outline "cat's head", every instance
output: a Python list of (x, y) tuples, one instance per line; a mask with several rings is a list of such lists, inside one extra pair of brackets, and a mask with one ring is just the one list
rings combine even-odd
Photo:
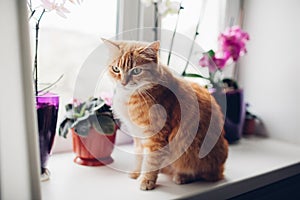
[(108, 65), (109, 69), (108, 70), (111, 77), (116, 81), (118, 86), (127, 89), (131, 89), (133, 90), (150, 84), (156, 81), (160, 74), (158, 53), (160, 45), (158, 41), (150, 43), (137, 42), (133, 41), (114, 41), (102, 39), (107, 46), (110, 52), (110, 57)]

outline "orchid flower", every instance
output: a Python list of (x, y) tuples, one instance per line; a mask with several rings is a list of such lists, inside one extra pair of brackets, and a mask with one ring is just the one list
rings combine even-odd
[(155, 3), (157, 4), (158, 8), (158, 13), (163, 17), (169, 14), (177, 14), (179, 9), (180, 9), (180, 2), (168, 0), (141, 0), (142, 4), (144, 4), (145, 7), (148, 7)]
[[(34, 15), (36, 20), (35, 25), (35, 48), (34, 65), (33, 80), (34, 78), (35, 92), (35, 93), (37, 97), (39, 93), (38, 86), (38, 56), (39, 36), (39, 29), (40, 23), (43, 17), (46, 12), (56, 11), (56, 13), (60, 16), (64, 18), (66, 18), (66, 14), (71, 12), (65, 7), (67, 0), (60, 0), (58, 4), (55, 0), (40, 0), (41, 4), (37, 7), (33, 8), (32, 2), (29, 0), (28, 5), (31, 15), (30, 13), (29, 20), (31, 20)], [(76, 5), (75, 0), (68, 0), (68, 2), (69, 2)], [(50, 86), (43, 89), (41, 91), (45, 90), (46, 88), (48, 89), (54, 85), (55, 84), (51, 84)], [(77, 0), (78, 5), (79, 4), (84, 0)], [(39, 9), (43, 11), (40, 12), (35, 12)], [(60, 80), (60, 79), (61, 78), (57, 79)]]
[(177, 14), (179, 9), (180, 9), (180, 2), (168, 0), (165, 0), (158, 4), (158, 12), (159, 12), (161, 16), (166, 16), (168, 14)]
[(240, 27), (236, 26), (234, 26), (227, 29), (219, 36), (219, 40), (221, 48), (222, 51), (228, 53), (226, 54), (230, 54), (234, 62), (235, 61), (236, 62), (239, 58), (239, 57), (243, 55), (247, 52), (245, 43), (250, 39), (248, 33), (245, 32), (240, 29)]
[(222, 55), (218, 53), (218, 54), (211, 50), (211, 51), (204, 53), (202, 58), (199, 61), (199, 65), (203, 67), (208, 67), (210, 73), (213, 73), (217, 71), (218, 70), (222, 70), (225, 66), (229, 58), (229, 54)]
[[(55, 10), (58, 15), (64, 18), (66, 18), (66, 14), (71, 12), (65, 7), (66, 0), (64, 0), (59, 3), (58, 3), (54, 0), (41, 0), (41, 5), (45, 10), (49, 12)], [(74, 4), (75, 4), (75, 0), (70, 0), (68, 1)], [(81, 2), (81, 0), (77, 0), (77, 3), (80, 4)]]
[(208, 67), (210, 73), (214, 73), (217, 69), (217, 67), (215, 63), (214, 63), (212, 59), (209, 55), (208, 53), (204, 53), (202, 58), (199, 61), (199, 65), (203, 67)]
[(239, 58), (239, 57), (243, 55), (247, 52), (246, 47), (246, 43), (249, 39), (249, 34), (241, 30), (238, 26), (234, 26), (227, 29), (222, 33), (220, 35), (218, 39), (218, 40), (220, 44), (220, 50), (217, 51), (217, 53), (211, 50), (209, 52), (205, 53), (203, 57), (199, 60), (199, 65), (203, 67), (208, 67), (210, 72), (215, 72), (217, 69), (222, 70), (226, 65), (231, 58), (235, 63)]
[[(212, 50), (209, 51), (203, 54), (203, 57), (199, 61), (199, 65), (203, 67), (208, 67), (210, 77), (208, 78), (214, 86), (217, 86), (220, 79), (215, 79), (218, 70), (221, 74), (224, 68), (230, 61), (237, 62), (240, 56), (243, 56), (247, 51), (246, 46), (246, 42), (250, 39), (248, 33), (244, 32), (239, 26), (234, 26), (227, 29), (222, 33), (220, 35), (218, 39), (220, 48), (216, 53)], [(185, 70), (184, 72), (183, 74), (185, 74)]]

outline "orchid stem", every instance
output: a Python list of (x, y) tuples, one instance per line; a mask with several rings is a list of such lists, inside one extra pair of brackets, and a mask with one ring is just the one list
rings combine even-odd
[(30, 15), (29, 19), (27, 20), (30, 20), (33, 16), (35, 14), (36, 10), (33, 10)]
[(38, 49), (39, 35), (39, 25), (43, 15), (44, 15), (45, 11), (45, 9), (43, 9), (43, 10), (38, 20), (37, 19), (36, 27), (35, 31), (36, 31), (35, 52), (34, 66), (35, 78), (35, 93), (37, 97), (38, 95), (38, 55), (37, 57), (38, 53)]
[(200, 14), (198, 20), (196, 27), (194, 36), (193, 40), (189, 53), (187, 61), (184, 69), (182, 74), (186, 74), (185, 73), (188, 67), (190, 58), (192, 54), (194, 46), (195, 41), (197, 37), (199, 34), (198, 30), (200, 25), (202, 21), (203, 20), (201, 20), (203, 16), (205, 11), (206, 5), (207, 0), (204, 0), (202, 5)]
[(154, 41), (157, 41), (158, 39), (158, 17), (159, 19), (158, 14), (158, 7), (157, 2), (154, 2), (154, 12), (155, 10), (154, 19)]
[(180, 6), (179, 10), (178, 10), (176, 22), (172, 37), (170, 47), (168, 56), (167, 65), (169, 65), (172, 52), (174, 40), (176, 34), (179, 18), (181, 9), (183, 9), (183, 7), (181, 5), (183, 3), (180, 3)]
[(39, 93), (43, 92), (51, 88), (62, 79), (64, 75), (61, 75), (56, 81), (52, 83), (48, 86), (40, 90)]

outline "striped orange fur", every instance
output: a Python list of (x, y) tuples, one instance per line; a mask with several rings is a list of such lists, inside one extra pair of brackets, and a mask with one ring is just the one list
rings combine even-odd
[[(104, 40), (111, 52), (111, 57), (109, 63), (109, 73), (116, 82), (116, 90), (113, 102), (113, 110), (115, 114), (128, 128), (134, 137), (134, 141), (136, 152), (136, 169), (129, 175), (133, 178), (138, 178), (142, 173), (140, 189), (145, 190), (149, 190), (154, 189), (159, 172), (169, 174), (173, 179), (176, 184), (183, 184), (198, 180), (216, 181), (223, 178), (224, 166), (228, 152), (228, 142), (224, 139), (223, 118), (220, 108), (213, 97), (209, 94), (207, 90), (194, 83), (189, 82), (181, 77), (175, 75), (165, 66), (159, 63), (159, 42), (147, 43), (128, 41), (114, 41)], [(199, 158), (199, 152), (205, 137), (212, 138), (218, 136), (212, 150), (203, 158)], [(220, 131), (220, 136), (216, 133), (211, 135), (207, 134), (210, 125), (213, 130)], [(211, 121), (213, 109), (215, 111), (214, 122)]]

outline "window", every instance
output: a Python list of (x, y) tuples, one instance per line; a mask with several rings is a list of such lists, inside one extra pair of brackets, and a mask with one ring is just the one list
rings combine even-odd
[(169, 15), (162, 18), (161, 28), (173, 31), (176, 23), (178, 17), (178, 22), (177, 32), (183, 34), (191, 39), (193, 39), (196, 29), (196, 27), (200, 16), (200, 22), (198, 30), (199, 34), (196, 39), (197, 43), (206, 51), (213, 48), (217, 48), (217, 38), (219, 33), (221, 29), (221, 20), (223, 5), (223, 1), (217, 0), (202, 1), (194, 0), (183, 0), (182, 3), (183, 10), (181, 10), (179, 18), (178, 15)]
[[(71, 101), (73, 94), (76, 78), (83, 63), (90, 54), (100, 43), (100, 37), (108, 38), (115, 37), (118, 28), (121, 32), (128, 30), (146, 26), (152, 26), (151, 20), (153, 20), (153, 7), (146, 8), (142, 6), (139, 0), (123, 1), (115, 0), (111, 1), (85, 1), (80, 5), (68, 4), (70, 13), (67, 13), (67, 19), (63, 19), (54, 12), (47, 13), (42, 20), (40, 32), (39, 55), (39, 71), (40, 89), (57, 80), (63, 74), (63, 79), (59, 81), (51, 91), (60, 95), (60, 105), (58, 123), (61, 121), (64, 115), (64, 105)], [(182, 6), (184, 7), (179, 16), (178, 27), (177, 32), (187, 37), (192, 41), (197, 24), (198, 18), (202, 16), (201, 22), (198, 30), (199, 35), (196, 39), (197, 43), (206, 50), (216, 47), (216, 39), (220, 29), (221, 17), (222, 1), (214, 0), (207, 1), (187, 0), (182, 0)], [(173, 31), (178, 15), (168, 15), (161, 20), (161, 30), (167, 29), (170, 33)], [(67, 140), (57, 137), (55, 141), (54, 152), (71, 150), (71, 137), (69, 136)], [(180, 74), (186, 62), (186, 60), (172, 54), (170, 66)], [(141, 38), (141, 33), (131, 32), (130, 38), (126, 38), (126, 32), (122, 39), (128, 39), (149, 38), (152, 32), (148, 29)], [(31, 23), (31, 29), (32, 49), (34, 46), (34, 23)], [(166, 63), (167, 52), (166, 51), (161, 54), (162, 61)], [(40, 0), (33, 0), (33, 5), (39, 5)], [(188, 52), (190, 47), (187, 45), (184, 51)], [(193, 52), (200, 58), (200, 52)], [(201, 14), (201, 10), (205, 11)], [(132, 37), (136, 34), (136, 38)], [(198, 79), (197, 81), (203, 81)]]
[[(202, 1), (194, 0), (182, 0), (181, 5), (184, 9), (181, 10), (179, 15), (175, 14), (170, 14), (161, 18), (161, 29), (173, 32), (177, 23), (177, 34), (182, 35), (177, 38), (186, 41), (178, 41), (174, 40), (174, 46), (178, 44), (180, 52), (184, 52), (183, 55), (172, 54), (169, 64), (177, 73), (181, 74), (186, 66), (188, 60), (190, 60), (188, 70), (190, 72), (196, 72), (195, 69), (204, 75), (208, 75), (207, 69), (199, 68), (198, 65), (198, 61), (202, 55), (202, 52), (217, 48), (217, 39), (219, 34), (222, 30), (225, 7), (225, 1), (221, 0), (206, 0)], [(198, 34), (195, 39), (195, 43), (200, 47), (201, 51), (194, 45), (190, 57), (188, 52), (190, 52), (192, 48), (192, 44), (195, 36), (196, 30)], [(167, 63), (169, 52), (162, 52), (162, 62)], [(202, 79), (196, 78), (192, 80), (203, 84), (207, 83)], [(199, 22), (198, 31), (196, 29)]]

